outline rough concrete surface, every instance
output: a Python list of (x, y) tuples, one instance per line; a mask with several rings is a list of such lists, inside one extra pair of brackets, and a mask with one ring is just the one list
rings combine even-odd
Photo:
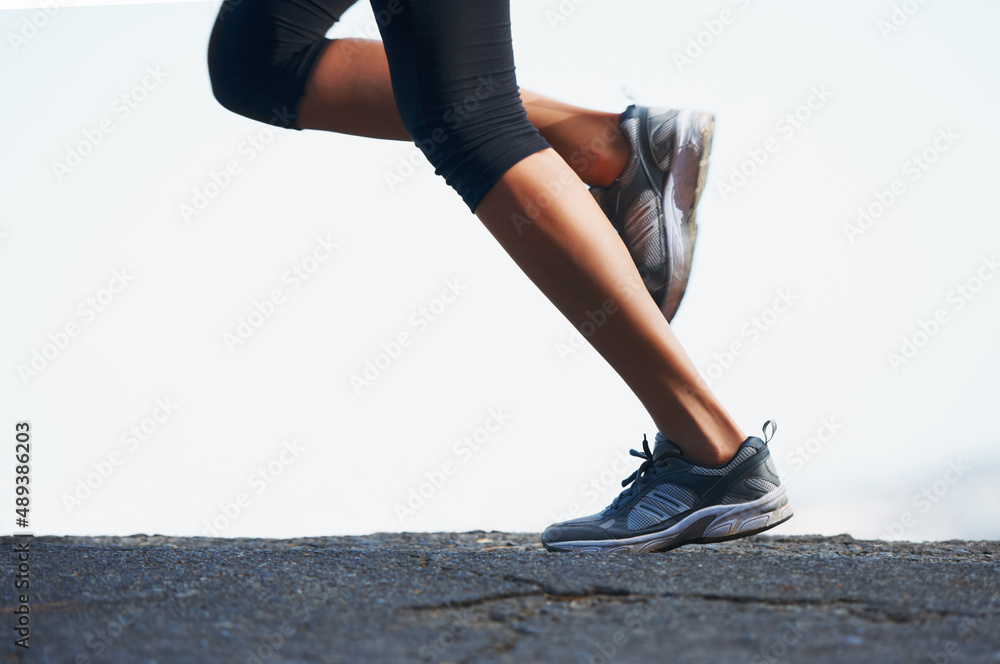
[(185, 538), (139, 535), (127, 537), (36, 537), (30, 539), (30, 650), (16, 647), (18, 538), (0, 538), (3, 567), (3, 635), (0, 659), (6, 662), (190, 663), (195, 662), (584, 662), (772, 663), (777, 662), (1000, 662), (1000, 542), (911, 543), (855, 540), (848, 536), (757, 537), (645, 555), (552, 554), (539, 547), (537, 533), (403, 533), (282, 540)]

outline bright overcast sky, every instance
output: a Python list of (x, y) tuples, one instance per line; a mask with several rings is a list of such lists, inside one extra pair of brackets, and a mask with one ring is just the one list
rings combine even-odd
[[(207, 534), (273, 537), (407, 530), (540, 529), (569, 512), (591, 513), (607, 505), (638, 461), (626, 454), (655, 429), (637, 401), (590, 347), (572, 347), (572, 328), (523, 275), (421, 156), (410, 173), (411, 144), (271, 128), (226, 111), (211, 97), (205, 50), (218, 2), (185, 3), (12, 9), (0, 12), (4, 145), (0, 169), (0, 308), (5, 312), (0, 349), (0, 415), (12, 454), (15, 422), (32, 423), (32, 530), (39, 534)], [(996, 409), (1000, 392), (1000, 198), (996, 109), (1000, 107), (1000, 6), (992, 2), (678, 2), (514, 0), (513, 21), (520, 84), (575, 104), (619, 112), (633, 95), (641, 104), (711, 109), (717, 129), (691, 281), (674, 329), (725, 405), (751, 435), (770, 417), (780, 423), (772, 446), (797, 516), (774, 532), (931, 539), (1000, 537), (994, 488), (1000, 481)], [(354, 7), (330, 36), (362, 35), (373, 19), (367, 4)], [(367, 386), (357, 381), (369, 362), (382, 367)], [(13, 460), (0, 468), (2, 486), (13, 487)]]

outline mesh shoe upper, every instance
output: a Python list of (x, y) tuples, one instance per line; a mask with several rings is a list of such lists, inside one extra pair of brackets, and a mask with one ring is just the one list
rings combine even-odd
[(659, 111), (652, 118), (642, 117), (637, 106), (631, 105), (620, 115), (619, 128), (629, 144), (630, 153), (625, 166), (618, 179), (607, 188), (591, 187), (591, 193), (617, 230), (631, 253), (646, 286), (659, 304), (662, 300), (668, 284), (666, 277), (669, 271), (666, 233), (660, 220), (662, 216), (661, 198), (671, 158), (677, 113), (673, 110)]
[(669, 109), (639, 107), (632, 105), (619, 116), (619, 127), (629, 146), (629, 157), (619, 178), (608, 187), (590, 187), (592, 195), (618, 232), (629, 251), (648, 290), (669, 321), (673, 318), (687, 283), (696, 235), (695, 209), (704, 179), (713, 121), (710, 114), (685, 112)]
[(781, 485), (765, 442), (756, 436), (748, 438), (729, 462), (720, 466), (698, 466), (687, 461), (674, 444), (658, 436), (654, 450), (650, 452), (647, 440), (643, 441), (643, 453), (632, 451), (633, 455), (644, 459), (638, 470), (622, 483), (628, 487), (606, 508), (600, 512), (549, 526), (543, 534), (542, 542), (553, 543), (564, 541), (621, 539), (658, 531), (669, 527), (694, 511), (713, 505), (725, 505), (755, 501)]

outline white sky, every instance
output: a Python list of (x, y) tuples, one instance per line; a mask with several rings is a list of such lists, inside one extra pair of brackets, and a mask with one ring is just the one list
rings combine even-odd
[[(0, 417), (12, 458), (15, 421), (33, 424), (31, 530), (38, 534), (205, 534), (205, 522), (225, 523), (219, 503), (240, 507), (222, 535), (276, 537), (405, 530), (542, 529), (578, 502), (582, 514), (604, 508), (636, 465), (616, 461), (654, 428), (624, 384), (588, 346), (562, 359), (556, 344), (569, 342), (572, 328), (522, 274), (426, 162), (391, 192), (384, 177), (415, 149), (402, 143), (274, 129), (230, 113), (212, 98), (204, 60), (217, 2), (107, 6), (20, 9), (0, 12), (3, 149), (0, 204)], [(927, 2), (896, 31), (884, 37), (878, 24), (892, 15), (893, 2), (564, 2), (512, 2), (519, 80), (523, 86), (577, 104), (616, 112), (627, 105), (623, 85), (643, 104), (711, 109), (717, 130), (691, 282), (674, 330), (748, 434), (772, 417), (780, 423), (771, 447), (785, 473), (797, 516), (774, 532), (935, 539), (1000, 537), (997, 515), (1000, 278), (976, 283), (978, 270), (1000, 255), (998, 133), (1000, 48), (993, 33), (1000, 7), (988, 1)], [(413, 341), (371, 386), (356, 394), (349, 379), (402, 331)], [(276, 288), (285, 298), (246, 342), (230, 353), (223, 336)], [(231, 160), (241, 168), (204, 211), (186, 224), (179, 210)], [(454, 470), (415, 513), (400, 521), (394, 506), (448, 462)], [(26, 385), (17, 368), (74, 322), (79, 330)], [(897, 196), (886, 212), (851, 242), (844, 230), (897, 179)], [(53, 167), (106, 120), (113, 130), (61, 181)], [(732, 19), (693, 62), (679, 68), (674, 58), (726, 9)], [(297, 289), (282, 275), (312, 254), (320, 238), (339, 245)], [(438, 318), (419, 328), (410, 320), (456, 278), (463, 288)], [(720, 190), (752, 150), (773, 152), (734, 194)], [(454, 446), (486, 423), (492, 408), (510, 416), (478, 451)], [(159, 399), (177, 406), (143, 441), (124, 435), (153, 414)], [(349, 37), (372, 21), (369, 7), (360, 3), (330, 35)], [(828, 95), (793, 132), (780, 122), (819, 89)], [(87, 304), (123, 269), (130, 281), (91, 317)], [(916, 334), (921, 347), (906, 363), (893, 368), (888, 356)], [(127, 115), (115, 101), (145, 79), (150, 89)], [(839, 428), (831, 439), (798, 453), (831, 417)], [(744, 351), (720, 376), (717, 357), (736, 341)], [(70, 510), (65, 502), (88, 477), (95, 488)], [(768, 313), (780, 290), (796, 298), (786, 313)], [(939, 309), (945, 321), (928, 340), (918, 334)], [(0, 485), (13, 494), (13, 460), (0, 467)], [(928, 149), (935, 163), (914, 172), (912, 158)], [(282, 473), (268, 484), (256, 471), (269, 463)], [(758, 335), (751, 334), (754, 316), (772, 323)], [(279, 462), (283, 440), (299, 447)]]

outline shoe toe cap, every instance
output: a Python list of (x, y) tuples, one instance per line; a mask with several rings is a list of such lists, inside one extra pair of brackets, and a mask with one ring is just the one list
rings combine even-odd
[(583, 523), (570, 521), (551, 525), (543, 532), (541, 540), (545, 544), (555, 544), (560, 542), (606, 540), (613, 539), (606, 529), (602, 528), (599, 521), (588, 523)]

